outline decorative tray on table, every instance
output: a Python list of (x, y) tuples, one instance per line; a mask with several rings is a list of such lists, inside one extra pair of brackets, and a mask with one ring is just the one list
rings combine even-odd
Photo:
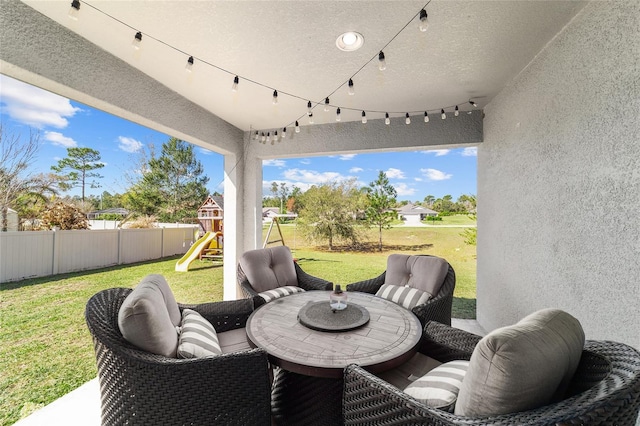
[(360, 327), (368, 323), (370, 319), (369, 313), (365, 307), (353, 303), (349, 303), (345, 309), (339, 310), (332, 310), (328, 301), (321, 301), (319, 302), (311, 302), (302, 307), (298, 314), (298, 321), (303, 325), (311, 329), (320, 331), (331, 332), (349, 331)]

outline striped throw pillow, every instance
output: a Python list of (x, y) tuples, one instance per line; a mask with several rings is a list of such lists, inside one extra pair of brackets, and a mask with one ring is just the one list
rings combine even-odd
[(383, 284), (375, 295), (378, 296), (402, 306), (407, 309), (411, 309), (416, 306), (426, 303), (431, 297), (429, 293), (411, 287)]
[(460, 360), (446, 363), (435, 368), (413, 382), (404, 389), (405, 393), (422, 402), (429, 407), (436, 408), (449, 412), (453, 412), (461, 385), (469, 365), (469, 361)]
[(267, 302), (277, 299), (281, 297), (306, 291), (300, 287), (294, 286), (283, 286), (277, 288), (259, 293), (259, 296), (263, 298)]
[(182, 313), (181, 331), (178, 341), (177, 356), (180, 358), (197, 358), (222, 354), (216, 331), (209, 321), (208, 321), (197, 312), (189, 309), (184, 309)]

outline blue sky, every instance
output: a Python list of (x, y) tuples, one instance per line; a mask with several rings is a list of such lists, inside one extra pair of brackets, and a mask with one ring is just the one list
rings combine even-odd
[[(41, 148), (32, 169), (36, 172), (49, 172), (52, 165), (65, 156), (67, 147), (88, 147), (98, 150), (106, 166), (98, 171), (104, 176), (99, 189), (86, 189), (87, 194), (97, 195), (106, 190), (112, 193), (123, 193), (129, 185), (124, 175), (133, 173), (141, 150), (150, 143), (154, 144), (157, 152), (169, 136), (7, 77), (0, 74), (0, 116), (5, 132), (28, 138), (30, 128), (40, 133)], [(310, 185), (355, 177), (360, 185), (366, 185), (377, 178), (379, 169), (385, 171), (398, 193), (398, 200), (422, 201), (427, 194), (438, 198), (448, 194), (455, 199), (462, 194), (476, 194), (477, 152), (475, 147), (454, 149), (408, 152), (360, 154), (272, 160), (265, 161), (263, 169), (264, 194), (268, 196), (271, 182), (284, 182), (290, 187), (297, 186), (305, 191)], [(196, 146), (196, 153), (210, 179), (208, 187), (210, 192), (222, 192), (223, 170), (223, 156)], [(77, 189), (69, 193), (75, 195), (81, 192)]]

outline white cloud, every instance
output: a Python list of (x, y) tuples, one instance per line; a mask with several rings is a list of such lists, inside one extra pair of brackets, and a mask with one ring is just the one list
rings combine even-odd
[(428, 168), (426, 169), (420, 169), (420, 170), (428, 181), (440, 181), (450, 179), (453, 175), (438, 170), (436, 169)]
[(299, 189), (304, 192), (308, 190), (313, 184), (308, 183), (294, 182), (283, 180), (273, 180), (269, 181), (263, 180), (262, 184), (263, 190), (263, 194), (267, 194), (272, 195), (271, 190), (272, 182), (276, 182), (279, 186), (281, 183), (285, 183), (287, 187), (291, 190), (295, 187), (301, 188)]
[(339, 156), (339, 160), (347, 161), (352, 160), (355, 156), (356, 158), (356, 154), (344, 154)]
[(309, 170), (304, 170), (295, 168), (286, 170), (283, 174), (285, 178), (292, 181), (296, 181), (304, 183), (316, 184), (320, 184), (332, 181), (338, 181), (347, 179), (348, 178), (336, 172), (320, 172)]
[(463, 149), (461, 156), (477, 156), (477, 147), (468, 147)]
[(57, 95), (5, 76), (0, 76), (0, 98), (3, 105), (3, 110), (13, 119), (22, 123), (38, 128), (48, 127), (65, 128), (68, 124), (67, 118), (73, 117), (80, 109), (72, 106), (69, 100)]
[(270, 166), (275, 167), (279, 167), (281, 168), (286, 166), (286, 162), (284, 160), (276, 159), (271, 159), (267, 160), (263, 160), (263, 167), (267, 167)]
[(433, 154), (437, 157), (440, 156), (444, 156), (448, 154), (451, 150), (449, 149), (436, 149), (434, 150), (422, 151), (422, 153), (427, 154)]
[(306, 165), (307, 165), (311, 164), (311, 160), (307, 159), (304, 159), (300, 160), (300, 163)]
[(206, 155), (212, 155), (214, 152), (210, 150), (200, 147), (198, 147), (198, 150), (201, 154)]
[(71, 138), (67, 137), (60, 133), (51, 131), (46, 131), (44, 134), (44, 138), (48, 141), (57, 146), (61, 146), (66, 148), (77, 147), (77, 142)]
[(118, 137), (119, 143), (118, 147), (124, 152), (133, 153), (137, 152), (142, 149), (143, 145), (142, 143), (132, 138), (121, 136)]
[(423, 180), (423, 179), (419, 177), (415, 177), (414, 180), (418, 182), (422, 182)]
[(399, 183), (397, 184), (393, 184), (394, 187), (396, 191), (399, 196), (407, 196), (414, 195), (416, 191), (415, 188), (408, 187), (407, 184), (403, 183)]
[(394, 168), (390, 168), (386, 171), (385, 172), (386, 176), (390, 179), (404, 179), (406, 178), (404, 173), (402, 170)]
[(350, 173), (358, 173), (363, 171), (365, 169), (363, 169), (359, 167), (354, 167), (349, 170)]

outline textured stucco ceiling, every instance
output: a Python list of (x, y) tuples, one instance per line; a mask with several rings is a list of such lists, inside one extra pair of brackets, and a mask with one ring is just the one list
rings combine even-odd
[[(342, 107), (342, 121), (360, 120), (360, 110), (396, 112), (398, 117), (406, 111), (434, 111), (459, 104), (461, 109), (469, 109), (468, 99), (475, 99), (481, 109), (518, 74), (585, 4), (580, 1), (431, 1), (427, 7), (430, 25), (427, 32), (418, 32), (416, 15), (424, 5), (424, 1), (102, 1), (94, 0), (82, 4), (78, 21), (73, 21), (67, 16), (70, 1), (46, 1), (24, 0), (26, 4), (151, 77), (182, 96), (242, 130), (278, 128), (288, 125), (306, 113), (306, 99), (321, 103), (328, 94), (332, 105)], [(364, 47), (356, 52), (342, 52), (335, 47), (336, 36), (348, 30), (358, 31), (366, 37)], [(388, 69), (380, 71), (375, 60), (354, 77), (356, 96), (348, 96), (345, 82), (380, 51), (413, 17), (413, 21), (384, 49)], [(314, 110), (315, 124), (335, 121), (335, 108), (326, 114), (321, 105)], [(136, 30), (143, 32), (142, 48), (136, 51), (131, 44)], [(192, 74), (184, 70), (189, 54), (197, 58)], [(235, 73), (241, 77), (239, 92), (233, 93), (230, 89)], [(278, 106), (272, 105), (272, 87), (280, 92)], [(223, 72), (202, 62), (206, 61), (232, 73)], [(108, 17), (89, 6), (94, 6), (114, 18)], [(369, 114), (369, 118), (379, 118), (384, 114)], [(250, 79), (269, 87), (253, 84), (245, 79)], [(309, 123), (306, 117), (300, 120), (301, 126)], [(285, 92), (297, 95), (303, 99), (287, 96)], [(183, 51), (177, 51), (157, 40)]]

